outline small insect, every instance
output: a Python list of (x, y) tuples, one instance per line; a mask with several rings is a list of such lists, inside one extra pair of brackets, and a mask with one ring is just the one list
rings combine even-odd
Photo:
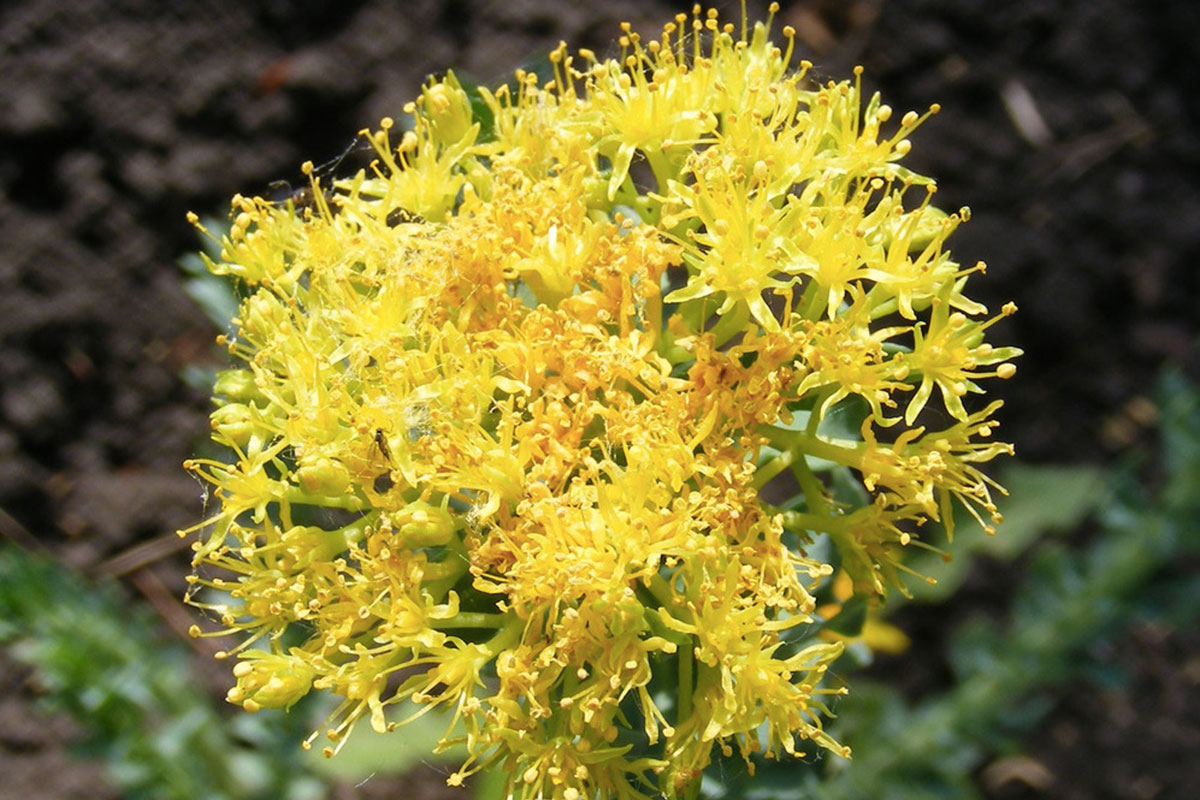
[(383, 456), (391, 463), (392, 459), (387, 439), (382, 429), (377, 427), (374, 434), (374, 440)]
[[(378, 494), (385, 494), (391, 490), (395, 484), (391, 476), (391, 471), (389, 470), (382, 473), (375, 478), (373, 482), (373, 489)], [(390, 449), (385, 435), (382, 428), (376, 428), (374, 434), (374, 442), (386, 460), (391, 464), (392, 460)]]
[(276, 207), (285, 207), (290, 203), (297, 213), (317, 207), (317, 195), (314, 189), (314, 184), (319, 187), (324, 200), (334, 214), (338, 207), (331, 201), (334, 196), (333, 181), (337, 172), (347, 160), (361, 162), (363, 155), (375, 155), (374, 146), (368, 137), (358, 133), (347, 147), (332, 159), (312, 169), (310, 175), (313, 180), (306, 185), (296, 188), (286, 180), (272, 181), (267, 187), (267, 199)]
[(388, 227), (395, 227), (401, 224), (408, 223), (414, 223), (418, 224), (425, 223), (426, 219), (421, 215), (415, 212), (410, 211), (402, 207), (395, 207), (386, 216), (385, 221)]
[[(292, 185), (287, 180), (279, 180), (268, 183), (267, 192), (269, 201), (277, 207), (285, 207), (290, 204), (298, 214), (307, 209), (311, 209), (317, 206), (315, 193), (312, 184), (293, 189)], [(331, 198), (333, 192), (322, 188), (327, 204)], [(336, 209), (336, 205), (330, 204), (331, 210)]]

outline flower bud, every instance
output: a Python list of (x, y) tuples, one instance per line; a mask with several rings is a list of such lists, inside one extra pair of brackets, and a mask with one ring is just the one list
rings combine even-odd
[(307, 493), (315, 495), (334, 496), (342, 494), (347, 490), (351, 479), (348, 470), (339, 462), (323, 457), (303, 460), (294, 474), (298, 484)]
[(313, 526), (295, 526), (284, 532), (282, 538), (283, 547), (292, 557), (296, 566), (306, 565), (315, 561), (328, 561), (345, 552), (348, 546), (345, 534), (339, 530), (329, 531)]
[(314, 672), (309, 666), (289, 655), (256, 652), (244, 657), (232, 670), (238, 684), (228, 691), (226, 699), (251, 711), (261, 708), (288, 708), (309, 692), (312, 687)]
[(454, 535), (455, 527), (453, 516), (446, 510), (420, 501), (409, 504), (391, 515), (392, 526), (405, 546), (415, 548), (446, 545)]
[(253, 373), (247, 369), (231, 369), (217, 372), (213, 390), (214, 396), (222, 397), (230, 401), (245, 403), (263, 399), (258, 389)]
[(446, 79), (431, 84), (423, 88), (424, 110), (435, 140), (443, 144), (451, 144), (458, 143), (466, 137), (472, 128), (474, 115), (470, 100), (452, 72), (448, 72)]
[(228, 403), (213, 411), (210, 416), (210, 424), (213, 430), (221, 435), (228, 441), (240, 447), (245, 447), (258, 428), (251, 407), (243, 403)]
[(274, 335), (287, 313), (279, 299), (269, 293), (258, 292), (249, 299), (243, 306), (240, 313), (243, 321), (243, 328), (248, 332), (261, 334), (265, 336)]

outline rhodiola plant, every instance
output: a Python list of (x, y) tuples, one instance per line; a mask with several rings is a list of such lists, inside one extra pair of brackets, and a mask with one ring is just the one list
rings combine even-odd
[(221, 510), (198, 526), (191, 600), (221, 624), (204, 635), (242, 634), (229, 700), (249, 710), (290, 706), (315, 688), (343, 699), (323, 728), (332, 756), (361, 717), (382, 733), (439, 708), (449, 726), (441, 747), (465, 744), (466, 761), (448, 780), (455, 785), (483, 767), (505, 770), (513, 797), (562, 799), (694, 796), (714, 751), (797, 757), (813, 747), (849, 754), (823, 730), (828, 696), (846, 691), (828, 678), (844, 644), (822, 632), (813, 591), (837, 571), (855, 596), (870, 600), (902, 585), (906, 549), (937, 546), (920, 536), (927, 521), (951, 525), (956, 502), (989, 527), (999, 518), (981, 465), (1012, 447), (992, 439), (996, 403), (974, 403), (986, 379), (1011, 377), (1016, 349), (988, 344), (985, 330), (1016, 307), (992, 315), (966, 291), (984, 264), (958, 265), (945, 242), (969, 212), (938, 209), (935, 182), (902, 166), (913, 133), (937, 108), (899, 115), (853, 80), (818, 83), (794, 56), (794, 31), (774, 43), (767, 23), (732, 25), (697, 9), (646, 40), (625, 25), (616, 59), (556, 48), (549, 81), (519, 70), (513, 86), (466, 91), (452, 73), (429, 82), (405, 111), (409, 123), (361, 133), (376, 155), (369, 168), (336, 181), (311, 169), (311, 189), (283, 202), (236, 196), (231, 229), (210, 269), (241, 282), (245, 296), (225, 345), (242, 364), (217, 376), (212, 435), (229, 456), (187, 465), (214, 488)]

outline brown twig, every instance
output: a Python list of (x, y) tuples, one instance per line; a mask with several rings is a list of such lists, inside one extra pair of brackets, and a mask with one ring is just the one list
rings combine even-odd
[(189, 630), (193, 622), (191, 615), (151, 568), (137, 569), (128, 575), (128, 579), (146, 599), (172, 630), (185, 640), (199, 653), (211, 659), (220, 648), (214, 640), (195, 638), (190, 635)]
[(109, 577), (121, 577), (147, 567), (176, 552), (186, 549), (189, 545), (187, 540), (174, 533), (169, 533), (144, 542), (139, 543), (104, 561), (95, 568), (97, 574)]
[(24, 526), (2, 508), (0, 508), (0, 533), (15, 544), (23, 549), (45, 555), (50, 553), (49, 549)]

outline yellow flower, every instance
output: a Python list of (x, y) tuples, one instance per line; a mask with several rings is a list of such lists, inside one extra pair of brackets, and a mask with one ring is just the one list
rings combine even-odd
[(789, 203), (778, 209), (765, 184), (767, 169), (760, 169), (761, 179), (731, 175), (722, 167), (707, 169), (704, 163), (720, 158), (716, 146), (702, 152), (690, 170), (695, 182), (690, 185), (673, 184), (675, 199), (684, 208), (668, 219), (673, 225), (690, 220), (704, 226), (702, 231), (689, 233), (690, 246), (685, 248), (684, 262), (695, 270), (686, 286), (665, 297), (666, 302), (684, 303), (717, 294), (725, 298), (715, 312), (724, 315), (739, 305), (747, 307), (755, 321), (767, 331), (779, 331), (779, 325), (763, 295), (767, 289), (784, 289), (792, 284), (788, 276), (801, 273), (814, 262), (807, 254), (793, 248), (791, 242), (799, 223), (800, 207)]
[[(940, 298), (935, 299), (928, 329), (919, 324), (913, 327), (914, 348), (906, 363), (921, 377), (921, 382), (905, 413), (905, 422), (911, 425), (925, 405), (935, 385), (939, 388), (947, 411), (956, 419), (964, 421), (969, 417), (961, 398), (969, 392), (980, 393), (984, 391), (973, 381), (983, 377), (1009, 378), (1016, 372), (1009, 360), (1021, 354), (1018, 349), (1009, 347), (996, 348), (983, 341), (983, 331), (1004, 317), (1016, 313), (1016, 306), (1011, 303), (1005, 305), (1000, 315), (982, 323), (973, 321), (960, 311), (951, 312), (949, 295), (951, 287), (948, 283)], [(975, 368), (1000, 363), (994, 371), (982, 372)]]
[[(440, 750), (463, 744), (467, 754), (451, 785), (491, 766), (507, 772), (513, 798), (685, 797), (718, 750), (800, 756), (808, 745), (846, 753), (824, 730), (829, 670), (842, 648), (813, 634), (815, 586), (834, 572), (809, 545), (827, 535), (854, 595), (881, 594), (900, 582), (911, 531), (932, 520), (951, 527), (953, 500), (992, 523), (997, 517), (982, 463), (1011, 449), (990, 439), (996, 405), (967, 408), (982, 379), (1011, 377), (1016, 350), (985, 343), (984, 308), (966, 296), (967, 281), (983, 267), (959, 268), (944, 245), (967, 212), (946, 215), (933, 205), (933, 182), (900, 166), (912, 132), (928, 115), (906, 114), (886, 132), (892, 111), (872, 97), (863, 108), (860, 81), (811, 85), (805, 61), (791, 72), (794, 32), (777, 48), (765, 23), (741, 30), (697, 9), (648, 42), (626, 26), (619, 60), (552, 52), (553, 81), (518, 72), (516, 89), (479, 90), (483, 119), (453, 74), (427, 82), (397, 143), (390, 118), (367, 137), (379, 156), (370, 169), (315, 185), (313, 208), (237, 197), (217, 273), (237, 279), (246, 293), (225, 346), (243, 364), (218, 376), (212, 437), (228, 454), (188, 462), (221, 505), (198, 530), (188, 599), (219, 623), (204, 635), (243, 634), (230, 700), (248, 709), (289, 706), (312, 688), (343, 698), (324, 726), (333, 756), (361, 717), (382, 733), (432, 711), (447, 718)], [(914, 425), (936, 388), (954, 424), (940, 431)], [(859, 477), (859, 493), (829, 491), (828, 470)], [(922, 203), (903, 205), (911, 186), (926, 187)]]
[[(680, 158), (674, 153), (685, 153), (716, 125), (716, 116), (706, 107), (714, 78), (704, 63), (696, 62), (691, 69), (682, 54), (671, 47), (669, 30), (664, 31), (663, 42), (651, 42), (647, 48), (642, 48), (640, 35), (632, 32), (627, 22), (623, 27), (625, 35), (621, 37), (622, 57), (618, 60), (594, 62), (587, 74), (588, 105), (600, 116), (599, 128), (604, 132), (594, 145), (597, 152), (611, 161), (612, 175), (608, 182), (607, 197), (612, 202), (626, 180), (635, 154), (641, 153), (650, 163), (661, 185), (671, 171), (670, 162)], [(718, 38), (713, 47), (719, 47), (725, 40)]]

